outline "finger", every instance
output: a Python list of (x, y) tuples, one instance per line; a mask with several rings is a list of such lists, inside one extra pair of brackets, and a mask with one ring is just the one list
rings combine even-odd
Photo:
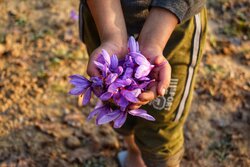
[[(92, 65), (89, 65), (87, 69), (87, 73), (90, 77), (95, 76), (100, 76), (101, 75), (98, 69)], [(91, 66), (92, 66), (92, 67), (91, 68)]]
[(92, 77), (95, 76), (100, 76), (101, 74), (100, 72), (94, 63), (95, 60), (97, 60), (98, 56), (101, 51), (99, 49), (95, 49), (97, 50), (94, 50), (92, 54), (90, 56), (88, 63), (87, 70), (87, 74)]
[(164, 96), (165, 93), (167, 88), (168, 88), (170, 83), (171, 77), (171, 68), (169, 64), (167, 64), (169, 63), (165, 64), (163, 69), (162, 70), (160, 74), (159, 72), (159, 81), (157, 91), (159, 95)]
[(138, 98), (140, 99), (138, 100), (145, 101), (150, 101), (156, 98), (157, 96), (157, 85), (156, 84), (152, 86), (149, 90), (144, 92), (140, 94)]
[(140, 100), (136, 103), (134, 104), (140, 105), (144, 105), (148, 103), (149, 101), (148, 100), (144, 101), (140, 101)]
[(141, 107), (141, 105), (133, 104), (129, 106), (129, 110), (130, 109), (132, 110), (137, 109)]
[(155, 66), (151, 72), (150, 75), (151, 77), (157, 79), (155, 80), (159, 80), (159, 73), (160, 73), (162, 72), (162, 68), (164, 68), (166, 63), (168, 63), (167, 60), (162, 56), (160, 56), (156, 58), (155, 61)]
[(171, 68), (167, 60), (162, 56), (156, 58), (155, 63), (160, 69), (160, 70), (158, 78), (159, 84), (158, 82), (157, 93), (158, 95), (163, 96), (165, 94), (166, 90), (168, 87), (170, 82), (171, 76)]
[(157, 57), (156, 58), (154, 64), (158, 67), (164, 65), (166, 62), (167, 64), (167, 61), (164, 56), (159, 56)]

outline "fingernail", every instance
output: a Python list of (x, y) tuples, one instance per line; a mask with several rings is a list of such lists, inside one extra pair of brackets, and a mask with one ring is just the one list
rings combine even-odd
[(166, 89), (162, 89), (161, 92), (161, 96), (165, 96), (164, 95), (166, 91)]

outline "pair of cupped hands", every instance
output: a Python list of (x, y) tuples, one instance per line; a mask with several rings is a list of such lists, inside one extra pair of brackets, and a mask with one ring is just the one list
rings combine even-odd
[[(148, 59), (151, 64), (155, 65), (150, 74), (151, 78), (156, 80), (154, 81), (156, 82), (151, 83), (146, 91), (141, 93), (138, 97), (138, 102), (130, 105), (129, 107), (132, 111), (132, 109), (137, 109), (144, 105), (148, 103), (159, 96), (163, 96), (165, 93), (169, 85), (171, 76), (171, 69), (170, 65), (166, 59), (163, 55), (163, 51), (159, 48), (153, 46), (147, 45), (140, 45), (140, 40), (139, 42), (140, 50), (143, 55)], [(106, 41), (102, 41), (101, 45), (92, 52), (89, 59), (87, 69), (87, 74), (90, 76), (100, 76), (101, 74), (98, 69), (94, 63), (94, 62), (98, 57), (102, 50), (102, 49), (106, 50), (109, 54), (109, 55), (113, 55), (113, 54), (117, 55), (120, 60), (124, 59), (128, 51), (127, 42), (128, 41), (121, 42), (121, 40), (108, 40)]]

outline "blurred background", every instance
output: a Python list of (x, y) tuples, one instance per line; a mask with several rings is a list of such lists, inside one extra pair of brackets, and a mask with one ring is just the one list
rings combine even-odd
[[(71, 86), (68, 82), (68, 76), (74, 74), (85, 74), (88, 56), (84, 46), (78, 38), (78, 0), (0, 0), (0, 144), (0, 167), (13, 166), (54, 166), (114, 167), (118, 166), (115, 158), (118, 151), (124, 147), (120, 136), (114, 133), (109, 126), (96, 126), (93, 121), (86, 123), (86, 117), (95, 104), (95, 99), (91, 99), (91, 104), (85, 107), (78, 106), (78, 98), (67, 94)], [(222, 166), (229, 167), (250, 167), (250, 161), (250, 19), (250, 0), (208, 0), (209, 28), (206, 48), (197, 79), (192, 109), (185, 128), (186, 146), (186, 152), (181, 166), (190, 167), (218, 167)]]

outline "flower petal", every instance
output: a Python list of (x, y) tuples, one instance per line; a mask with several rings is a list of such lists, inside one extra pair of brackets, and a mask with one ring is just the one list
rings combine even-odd
[(92, 84), (89, 82), (83, 82), (79, 81), (81, 82), (75, 80), (71, 80), (70, 83), (77, 87), (80, 87), (84, 89), (90, 86)]
[(85, 105), (90, 101), (91, 95), (91, 88), (88, 88), (85, 93), (84, 96), (82, 103), (84, 105)]
[(83, 93), (85, 93), (83, 92), (87, 89), (83, 87), (76, 87), (72, 89), (69, 91), (69, 94), (74, 95), (79, 95)]
[(122, 97), (123, 95), (126, 99), (127, 100), (134, 103), (138, 102), (137, 96), (136, 96), (135, 92), (134, 92), (127, 90), (123, 90), (121, 91)]
[(111, 112), (112, 112), (112, 110), (109, 106), (105, 105), (104, 107), (99, 113), (96, 118), (96, 125), (100, 125), (98, 123), (99, 119), (103, 117), (105, 115)]
[(84, 80), (88, 81), (89, 80), (85, 78), (85, 77), (78, 74), (75, 74), (68, 77), (71, 79), (77, 79)]
[(86, 87), (85, 88), (89, 86), (90, 85), (90, 81), (84, 77), (80, 75), (72, 75), (68, 78), (70, 78), (70, 83), (76, 86), (82, 87)]
[(119, 116), (118, 118), (114, 120), (114, 124), (113, 127), (115, 128), (119, 128), (125, 123), (127, 116), (127, 112), (123, 111)]
[(118, 85), (116, 83), (112, 83), (108, 88), (108, 92), (113, 93), (113, 94), (118, 92)]
[(120, 75), (124, 72), (122, 71), (124, 71), (122, 66), (118, 66), (117, 70), (116, 71), (117, 74)]
[(118, 87), (124, 87), (130, 85), (132, 82), (132, 80), (128, 78), (129, 79), (117, 79), (115, 83)]
[(108, 66), (109, 67), (111, 63), (110, 60), (110, 56), (106, 50), (102, 49), (102, 55), (104, 59), (104, 60)]
[(148, 81), (144, 81), (143, 83), (138, 86), (138, 88), (142, 89), (146, 88), (149, 84), (155, 81), (155, 79)]
[(90, 113), (87, 118), (87, 122), (88, 121), (94, 117), (94, 116), (99, 114), (102, 110), (105, 110), (105, 107), (101, 101), (99, 99), (99, 103), (98, 101), (97, 104), (94, 110), (91, 112)]
[(135, 116), (136, 115), (142, 114), (143, 113), (147, 113), (147, 111), (143, 109), (134, 109), (136, 110), (132, 110), (128, 111), (130, 114)]
[(151, 79), (148, 77), (142, 77), (138, 79), (141, 81), (149, 81)]
[(103, 86), (103, 82), (101, 78), (97, 77), (91, 77), (90, 79), (92, 82), (91, 86), (94, 87), (99, 86)]
[(133, 75), (133, 69), (129, 67), (127, 68), (126, 69), (122, 77), (123, 80), (129, 78), (131, 78)]
[(87, 121), (89, 121), (96, 115), (101, 111), (101, 108), (97, 108), (99, 109), (95, 109), (91, 112), (90, 113), (87, 118)]
[(115, 103), (116, 104), (122, 108), (126, 108), (129, 104), (129, 102), (125, 97), (124, 99), (124, 95), (123, 97), (120, 93), (117, 93), (113, 95), (113, 99)]
[(144, 77), (148, 75), (150, 73), (151, 69), (150, 67), (143, 65), (141, 65), (136, 69), (135, 78), (140, 79), (138, 78)]
[(104, 65), (104, 70), (102, 72), (102, 76), (105, 78), (108, 74), (110, 71), (108, 67), (106, 66), (108, 65)]
[(104, 93), (100, 96), (100, 98), (102, 101), (107, 101), (108, 100), (112, 97), (113, 93), (109, 92), (106, 92)]
[(129, 39), (128, 44), (129, 52), (136, 52), (137, 50), (137, 45), (134, 37), (131, 36)]
[(118, 64), (118, 59), (116, 55), (112, 55), (110, 59), (111, 60), (111, 64), (110, 65), (111, 69), (115, 70), (116, 68), (117, 70)]
[(71, 10), (70, 13), (70, 18), (75, 21), (76, 21), (80, 18), (79, 17), (75, 11), (73, 10)]
[(98, 69), (99, 68), (102, 72), (104, 69), (104, 64), (101, 63), (97, 61), (94, 61), (94, 63)]
[(130, 80), (132, 79), (128, 79), (122, 80), (118, 78), (116, 81), (111, 84), (108, 88), (108, 92), (115, 93), (117, 93), (119, 90), (119, 88), (124, 87), (130, 85), (132, 81)]
[(109, 85), (115, 81), (117, 79), (118, 75), (119, 74), (114, 73), (110, 73), (106, 78), (105, 81), (107, 85)]
[(142, 55), (143, 54), (138, 53), (134, 52), (136, 53), (131, 53), (131, 55), (134, 59), (137, 64), (140, 65), (150, 66), (151, 65), (150, 62), (146, 59), (147, 58)]
[(155, 118), (148, 114), (147, 113), (145, 110), (141, 109), (134, 109), (136, 110), (132, 110), (128, 111), (128, 113), (134, 116), (137, 116), (145, 119), (151, 121), (155, 121)]
[(138, 97), (141, 93), (141, 89), (135, 89), (131, 91), (135, 96), (136, 97)]
[(119, 117), (119, 116), (121, 112), (120, 110), (114, 110), (114, 111), (107, 114), (101, 117), (98, 121), (98, 125), (100, 125), (105, 124), (114, 120), (118, 117)]
[(129, 67), (134, 68), (135, 64), (132, 57), (128, 54), (127, 56), (126, 54), (124, 65), (123, 63), (124, 67)]
[(92, 90), (94, 94), (98, 97), (100, 97), (104, 92), (104, 91), (103, 87), (97, 86), (96, 87), (92, 87)]

